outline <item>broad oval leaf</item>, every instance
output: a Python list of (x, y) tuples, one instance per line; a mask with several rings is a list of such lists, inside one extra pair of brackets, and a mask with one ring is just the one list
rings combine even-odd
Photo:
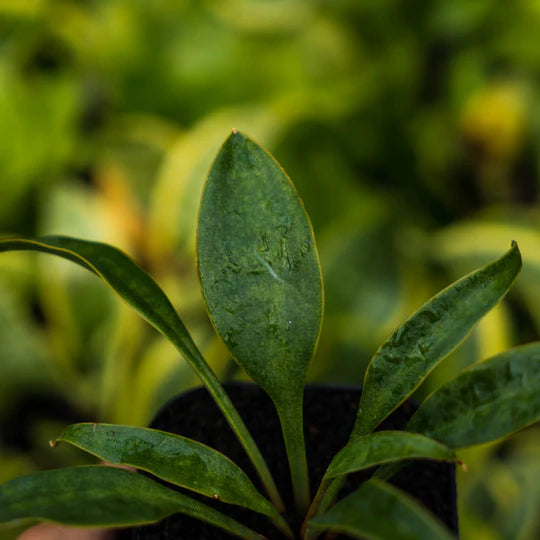
[(234, 520), (199, 502), (165, 487), (142, 475), (114, 467), (102, 466), (85, 466), (44, 471), (12, 480), (0, 485), (0, 522), (27, 519), (36, 519), (76, 526), (103, 527), (121, 527), (146, 524), (156, 522), (175, 513), (183, 513), (222, 528), (239, 537), (249, 539), (261, 539), (259, 535)]
[(290, 180), (275, 160), (257, 144), (234, 130), (220, 150), (211, 169), (203, 191), (198, 224), (198, 265), (201, 284), (211, 320), (235, 359), (272, 399), (279, 414), (291, 470), (296, 507), (299, 512), (305, 511), (309, 503), (309, 490), (303, 431), (302, 413), (303, 391), (307, 370), (318, 340), (322, 320), (323, 296), (321, 272), (312, 228), (306, 212)]
[(506, 293), (521, 269), (521, 257), (517, 245), (514, 241), (511, 248), (503, 257), (455, 282), (431, 299), (409, 318), (378, 350), (367, 368), (353, 437), (369, 433), (410, 395), (445, 356), (449, 354), (466, 336), (473, 327)]
[(176, 348), (182, 353), (207, 387), (251, 459), (264, 484), (267, 491), (278, 508), (283, 507), (281, 499), (274, 482), (261, 454), (242, 420), (215, 375), (202, 356), (168, 298), (152, 277), (137, 265), (133, 260), (120, 250), (107, 244), (62, 236), (49, 236), (36, 239), (18, 238), (8, 238), (0, 239), (0, 251), (27, 250), (44, 252), (65, 258), (82, 266), (102, 278), (105, 283), (144, 318), (171, 341)]
[(246, 474), (233, 462), (223, 454), (203, 444), (181, 436), (157, 430), (101, 423), (81, 423), (72, 425), (65, 429), (57, 440), (67, 442), (112, 464), (132, 466), (146, 471), (164, 480), (221, 501), (242, 506), (271, 517), (280, 516), (275, 507), (257, 491)]
[(407, 430), (421, 433), (438, 440), (453, 448), (457, 448), (480, 444), (498, 439), (526, 426), (540, 420), (540, 343), (536, 342), (509, 350), (490, 359), (476, 364), (464, 371), (456, 378), (433, 392), (423, 403), (408, 424)]
[(210, 171), (202, 196), (198, 227), (198, 261), (200, 280), (210, 316), (216, 329), (237, 361), (276, 403), (284, 405), (297, 400), (302, 393), (306, 372), (317, 342), (322, 316), (322, 281), (313, 232), (308, 216), (290, 180), (275, 160), (252, 140), (234, 130), (220, 150)]
[(449, 540), (453, 537), (440, 522), (419, 503), (398, 489), (380, 481), (371, 479), (366, 482), (356, 491), (341, 500), (325, 514), (315, 517), (308, 521), (308, 529), (317, 531), (330, 530), (344, 533), (353, 538), (365, 538), (385, 540)]
[(347, 474), (385, 463), (413, 459), (430, 459), (446, 461), (456, 461), (456, 456), (450, 448), (439, 442), (422, 435), (400, 431), (381, 431), (372, 434), (360, 437), (349, 443), (334, 457), (325, 474), (328, 478)]

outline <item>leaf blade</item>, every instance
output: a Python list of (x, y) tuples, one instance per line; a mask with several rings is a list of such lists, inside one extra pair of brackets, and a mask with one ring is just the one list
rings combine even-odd
[(422, 433), (443, 442), (454, 449), (497, 440), (540, 419), (540, 343), (537, 342), (515, 348), (478, 363), (465, 370), (456, 378), (432, 393), (413, 416), (407, 426), (407, 430)]
[(497, 303), (506, 293), (521, 269), (521, 258), (517, 244), (513, 243), (511, 249), (499, 259), (453, 283), (426, 303), (405, 322), (376, 352), (367, 369), (353, 437), (369, 433), (411, 394), (443, 358), (459, 345), (479, 319)]
[(182, 494), (171, 490), (141, 475), (114, 467), (100, 466), (85, 466), (44, 471), (6, 482), (0, 486), (0, 522), (7, 522), (19, 519), (38, 519), (76, 526), (99, 527), (120, 527), (153, 523), (175, 513), (180, 512), (216, 525), (242, 538), (256, 539), (261, 537), (234, 520)]
[(112, 464), (130, 466), (143, 470), (171, 483), (228, 503), (242, 506), (274, 518), (277, 512), (274, 506), (258, 492), (244, 472), (239, 467), (223, 454), (205, 445), (178, 435), (157, 430), (102, 423), (81, 423), (68, 426), (57, 440), (69, 443)]
[(456, 456), (450, 448), (430, 438), (421, 435), (399, 431), (382, 431), (361, 437), (349, 443), (334, 457), (325, 474), (329, 478), (360, 471), (373, 466), (402, 460), (415, 459), (432, 459), (446, 461), (456, 461)]
[[(277, 402), (295, 399), (303, 387), (306, 371), (317, 341), (322, 317), (322, 281), (313, 232), (308, 216), (289, 179), (275, 160), (252, 140), (234, 131), (221, 148), (212, 167), (203, 192), (200, 209), (198, 233), (198, 267), (203, 292), (213, 324), (235, 358), (256, 382)], [(282, 384), (276, 384), (276, 376)], [(238, 314), (242, 314), (240, 325)]]
[(120, 250), (107, 244), (63, 236), (47, 236), (34, 239), (28, 238), (8, 238), (0, 240), (0, 252), (4, 251), (21, 250), (38, 251), (59, 256), (76, 263), (97, 275), (115, 292), (144, 318), (172, 341), (191, 361), (199, 362), (195, 352), (196, 348), (187, 330), (169, 300), (151, 276), (144, 271), (128, 256)]
[(304, 512), (309, 502), (309, 490), (303, 431), (302, 412), (303, 391), (307, 370), (317, 344), (322, 323), (323, 295), (321, 271), (312, 227), (306, 212), (291, 182), (274, 158), (249, 138), (233, 130), (216, 157), (203, 190), (200, 208), (197, 238), (198, 269), (203, 294), (213, 325), (235, 359), (272, 399), (279, 414), (290, 466), (297, 509)]
[(444, 540), (450, 540), (452, 536), (441, 523), (416, 501), (399, 490), (378, 480), (371, 480), (367, 481), (356, 491), (341, 500), (325, 514), (315, 517), (308, 521), (308, 529), (320, 531), (329, 529), (342, 532), (355, 538), (369, 538), (395, 540)]

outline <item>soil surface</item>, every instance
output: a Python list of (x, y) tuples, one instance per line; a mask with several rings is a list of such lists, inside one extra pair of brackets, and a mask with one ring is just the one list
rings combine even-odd
[[(306, 446), (312, 492), (316, 489), (325, 470), (332, 458), (346, 443), (353, 426), (361, 391), (357, 388), (340, 388), (311, 385), (306, 387), (304, 402), (304, 419)], [(191, 438), (213, 447), (228, 456), (246, 472), (264, 494), (254, 470), (242, 448), (206, 389), (200, 388), (181, 395), (167, 404), (152, 423), (151, 427)], [(230, 383), (224, 385), (231, 399), (236, 406), (264, 456), (284, 500), (286, 508), (294, 508), (287, 460), (279, 422), (272, 403), (266, 394), (255, 385), (244, 383)], [(406, 466), (392, 479), (392, 483), (418, 499), (452, 530), (457, 532), (455, 465), (422, 459)], [(235, 538), (219, 529), (178, 513), (155, 525), (123, 530), (119, 535), (121, 540), (170, 540), (174, 539), (197, 540), (217, 540)], [(270, 540), (276, 540), (284, 538), (263, 516), (241, 508), (201, 497), (201, 501), (220, 510), (264, 535)], [(415, 404), (408, 402), (399, 408), (381, 425), (380, 429), (403, 429), (416, 408)], [(350, 475), (340, 497), (353, 490), (372, 473), (368, 471)], [(292, 513), (285, 515), (294, 531), (298, 531), (303, 518)]]

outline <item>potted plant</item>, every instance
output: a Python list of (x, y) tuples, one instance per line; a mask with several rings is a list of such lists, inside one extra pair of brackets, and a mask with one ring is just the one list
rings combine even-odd
[[(0, 486), (0, 522), (33, 518), (88, 527), (122, 527), (156, 522), (179, 512), (245, 539), (261, 538), (262, 520), (249, 528), (222, 505), (219, 510), (186, 494), (185, 490), (265, 516), (271, 525), (269, 536), (312, 539), (327, 531), (354, 537), (387, 538), (449, 538), (453, 535), (418, 502), (388, 482), (405, 463), (418, 458), (456, 463), (455, 449), (501, 438), (537, 420), (540, 415), (540, 342), (518, 347), (474, 365), (430, 395), (401, 429), (376, 431), (407, 399), (438, 363), (462, 341), (476, 322), (504, 296), (521, 269), (521, 257), (516, 243), (499, 259), (457, 281), (423, 305), (378, 349), (368, 366), (352, 430), (347, 441), (330, 462), (313, 494), (310, 488), (304, 431), (304, 388), (307, 369), (317, 343), (323, 312), (322, 280), (313, 232), (304, 208), (291, 183), (276, 161), (252, 140), (234, 130), (215, 158), (201, 199), (198, 232), (198, 266), (202, 290), (213, 325), (237, 361), (271, 400), (280, 421), (295, 506), (284, 509), (283, 497), (256, 442), (229, 396), (234, 390), (225, 391), (205, 361), (167, 297), (151, 277), (122, 252), (108, 245), (65, 237), (2, 239), (0, 250), (37, 250), (67, 258), (96, 274), (174, 344), (195, 369), (247, 455), (259, 480), (254, 480), (225, 455), (195, 440), (161, 430), (95, 423), (69, 425), (56, 441), (73, 444), (109, 463), (141, 469), (147, 474), (101, 465), (50, 470), (12, 480)], [(375, 467), (374, 474), (342, 499), (338, 497), (349, 476)], [(338, 414), (321, 440), (332, 440), (344, 418)], [(266, 405), (253, 396), (246, 403), (256, 410)], [(220, 431), (203, 427), (220, 440)], [(185, 532), (183, 538), (202, 538)], [(265, 495), (253, 483), (260, 482)]]

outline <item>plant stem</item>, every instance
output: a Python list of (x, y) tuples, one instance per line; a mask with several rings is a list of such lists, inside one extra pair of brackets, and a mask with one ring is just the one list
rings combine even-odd
[(294, 540), (294, 535), (291, 529), (288, 524), (282, 516), (276, 511), (276, 516), (272, 517), (272, 521), (277, 528), (288, 538), (291, 540)]
[(346, 479), (346, 475), (333, 478), (323, 477), (318, 490), (308, 511), (301, 530), (301, 535), (303, 540), (315, 540), (320, 534), (320, 532), (309, 528), (308, 521), (310, 518), (323, 513), (329, 508), (336, 498)]
[(323, 514), (332, 504), (346, 481), (347, 475), (343, 475), (330, 479), (323, 479), (319, 488), (317, 495), (309, 509), (308, 514), (308, 518), (313, 517), (316, 515)]
[(308, 508), (310, 500), (310, 495), (309, 480), (304, 437), (303, 424), (302, 393), (300, 393), (300, 399), (299, 403), (288, 403), (283, 407), (276, 404), (276, 407), (282, 428), (285, 445), (288, 458), (291, 477), (292, 482), (295, 507), (298, 513), (304, 514)]
[(223, 413), (231, 427), (237, 436), (257, 471), (265, 488), (268, 495), (279, 511), (284, 511), (284, 504), (270, 472), (264, 459), (247, 428), (230, 399), (214, 374), (210, 371), (213, 377), (206, 379), (202, 379), (205, 383), (210, 393)]
[[(341, 475), (330, 480), (324, 475), (316, 495), (308, 511), (303, 527), (306, 530), (308, 519), (317, 515), (324, 513), (332, 504), (335, 500), (339, 492), (345, 483), (347, 475)], [(350, 441), (357, 437), (370, 433), (369, 428), (362, 424), (362, 418), (358, 416), (349, 440)], [(308, 535), (306, 538), (315, 538)]]
[(303, 540), (314, 540), (320, 535), (320, 531), (314, 531), (313, 529), (309, 529), (309, 527), (304, 529), (303, 528), (302, 535), (303, 536), (301, 536)]
[(207, 388), (212, 397), (224, 415), (248, 455), (261, 479), (267, 493), (273, 503), (281, 513), (284, 509), (284, 505), (271, 474), (264, 459), (241, 417), (214, 373), (204, 359), (192, 340), (188, 351), (185, 340), (177, 344), (176, 339), (172, 340), (173, 336), (169, 336), (174, 345), (183, 355), (193, 368)]
[(324, 476), (320, 484), (316, 494), (309, 508), (302, 526), (301, 533), (303, 537), (307, 527), (307, 523), (310, 518), (316, 516), (317, 512), (320, 502), (323, 496), (332, 480)]

